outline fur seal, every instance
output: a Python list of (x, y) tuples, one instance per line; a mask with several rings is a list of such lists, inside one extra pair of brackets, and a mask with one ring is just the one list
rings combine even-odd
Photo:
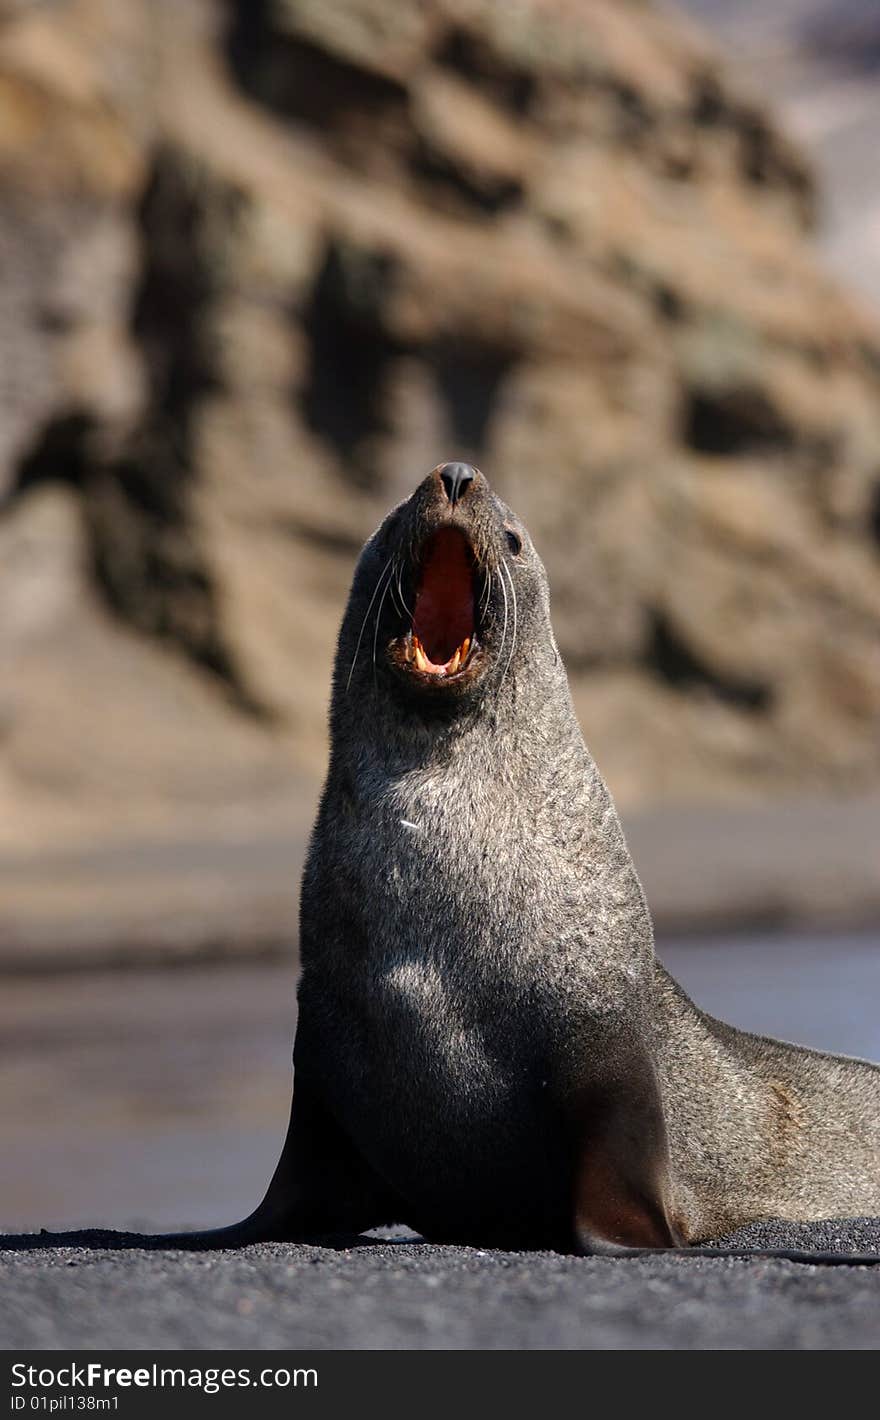
[[(699, 1011), (656, 960), (650, 914), (610, 795), (584, 744), (550, 622), (548, 578), (525, 528), (474, 466), (441, 464), (384, 521), (360, 554), (339, 637), (332, 692), (330, 765), (304, 871), (294, 1099), (286, 1145), (262, 1204), (237, 1228), (177, 1237), (177, 1245), (227, 1245), (267, 1239), (294, 1240), (403, 1220), (432, 1241), (592, 1253), (689, 1247), (758, 1219), (808, 1220), (880, 1213), (880, 1067), (743, 1033)], [(847, 1257), (783, 1253), (811, 1261), (847, 1261)]]

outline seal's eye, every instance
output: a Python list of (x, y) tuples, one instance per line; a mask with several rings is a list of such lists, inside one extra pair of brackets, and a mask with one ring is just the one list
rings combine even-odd
[(505, 532), (509, 548), (515, 557), (522, 551), (522, 540), (518, 534), (511, 529), (507, 528)]

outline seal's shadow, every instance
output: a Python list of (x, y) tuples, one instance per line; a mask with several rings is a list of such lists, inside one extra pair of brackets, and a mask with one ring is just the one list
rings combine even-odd
[[(20, 1251), (25, 1252), (61, 1249), (163, 1251), (238, 1251), (227, 1242), (213, 1244), (206, 1240), (193, 1244), (191, 1248), (182, 1247), (177, 1233), (173, 1242), (161, 1234), (145, 1234), (118, 1230), (86, 1229), (71, 1231), (0, 1235), (0, 1251)], [(412, 1245), (424, 1241), (415, 1234), (382, 1236), (348, 1233), (332, 1233), (299, 1241), (303, 1244), (342, 1251), (380, 1246)], [(256, 1246), (279, 1246), (284, 1244), (256, 1244)]]

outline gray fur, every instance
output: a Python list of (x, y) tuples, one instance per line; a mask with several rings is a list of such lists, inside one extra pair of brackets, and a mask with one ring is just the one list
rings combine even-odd
[[(404, 1220), (432, 1238), (516, 1245), (592, 1247), (591, 1180), (621, 1168), (622, 1196), (647, 1197), (671, 1242), (697, 1242), (767, 1216), (797, 1220), (880, 1213), (880, 1068), (753, 1037), (716, 1022), (696, 1009), (655, 959), (650, 915), (609, 793), (584, 744), (551, 628), (547, 575), (526, 531), (479, 475), (453, 509), (445, 500), (436, 471), (382, 524), (360, 555), (339, 639), (331, 711), (332, 757), (304, 874), (295, 1099), (288, 1145), (253, 1228), (265, 1236)], [(430, 530), (453, 522), (468, 532), (482, 572), (482, 670), (459, 688), (413, 688), (393, 664), (392, 645), (409, 624), (420, 547)], [(518, 532), (523, 550), (510, 552), (505, 528)], [(578, 1222), (572, 1198), (580, 1185), (583, 1217)]]

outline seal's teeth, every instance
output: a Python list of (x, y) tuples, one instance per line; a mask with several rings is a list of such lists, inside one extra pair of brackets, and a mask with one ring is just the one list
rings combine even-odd
[(472, 638), (467, 636), (445, 664), (436, 664), (430, 660), (417, 634), (413, 631), (408, 636), (404, 644), (404, 657), (408, 663), (414, 663), (418, 671), (437, 677), (455, 675), (464, 665), (472, 645)]

